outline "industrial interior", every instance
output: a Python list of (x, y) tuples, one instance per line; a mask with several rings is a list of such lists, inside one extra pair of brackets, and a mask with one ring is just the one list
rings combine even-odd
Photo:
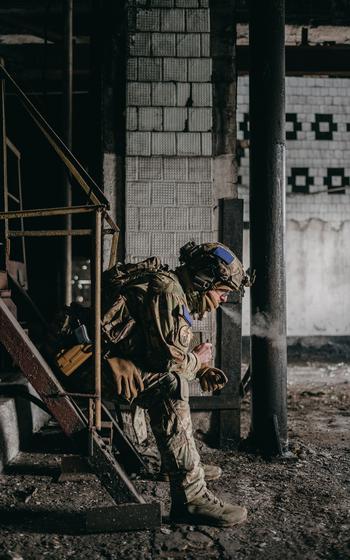
[[(16, 560), (41, 558), (128, 559), (210, 558), (217, 559), (350, 559), (349, 519), (350, 231), (350, 0), (36, 0), (0, 0), (0, 176), (0, 480), (3, 490), (0, 505), (0, 558)], [(223, 384), (204, 386), (198, 375), (189, 378), (190, 435), (201, 458), (200, 469), (213, 463), (221, 473), (208, 483), (209, 493), (245, 512), (246, 520), (230, 526), (189, 516), (177, 521), (173, 515), (176, 478), (184, 467), (163, 473), (165, 459), (160, 451), (151, 408), (108, 389), (106, 370), (111, 354), (106, 345), (106, 279), (114, 270), (131, 275), (147, 265), (178, 276), (179, 260), (186, 267), (184, 248), (215, 247), (221, 265), (229, 254), (241, 267), (242, 284), (225, 292), (217, 311), (190, 315), (186, 307), (181, 311), (185, 357), (210, 347), (212, 354), (200, 364), (225, 374)], [(223, 289), (219, 281), (211, 289)]]

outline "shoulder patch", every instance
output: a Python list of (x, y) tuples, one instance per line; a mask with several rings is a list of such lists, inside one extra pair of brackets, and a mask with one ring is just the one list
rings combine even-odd
[(192, 318), (186, 306), (184, 305), (182, 305), (182, 312), (183, 316), (188, 324), (190, 325), (188, 326), (192, 326)]

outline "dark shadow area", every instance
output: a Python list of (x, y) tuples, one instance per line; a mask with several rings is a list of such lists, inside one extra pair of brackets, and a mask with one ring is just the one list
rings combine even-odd
[[(21, 153), (23, 208), (30, 209), (65, 206), (63, 185), (64, 167), (53, 149), (14, 95), (6, 95), (6, 124), (8, 136)], [(63, 238), (54, 237), (46, 238), (36, 238), (26, 237), (26, 245), (29, 291), (32, 298), (47, 319), (51, 318), (62, 305), (63, 285)], [(89, 145), (89, 102), (87, 94), (74, 94), (73, 105), (73, 152), (82, 165), (87, 166)], [(61, 96), (57, 94), (49, 94), (44, 100), (42, 96), (29, 96), (32, 101), (59, 136), (61, 132)], [(24, 220), (24, 227), (29, 230), (64, 229), (64, 219), (61, 215), (48, 218), (28, 218)], [(73, 257), (88, 257), (90, 253), (90, 238), (76, 237), (73, 240)], [(73, 197), (73, 205), (83, 205), (87, 203), (87, 196), (73, 179), (72, 189)], [(73, 227), (91, 227), (90, 217), (82, 216), (73, 216)]]

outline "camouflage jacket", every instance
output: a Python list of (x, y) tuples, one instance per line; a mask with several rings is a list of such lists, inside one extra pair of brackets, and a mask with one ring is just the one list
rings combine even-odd
[(189, 380), (195, 379), (197, 372), (200, 368), (200, 363), (196, 355), (189, 350), (191, 341), (193, 336), (191, 327), (192, 323), (185, 294), (177, 276), (173, 272), (162, 270), (154, 272), (146, 272), (133, 281), (124, 288), (122, 293), (126, 301), (127, 310), (135, 321), (135, 325), (126, 338), (111, 348), (111, 353), (117, 356), (127, 358), (131, 360), (144, 371), (155, 372), (175, 372), (185, 376)]

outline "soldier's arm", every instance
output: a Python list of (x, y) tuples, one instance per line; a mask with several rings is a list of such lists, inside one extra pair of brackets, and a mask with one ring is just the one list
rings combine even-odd
[(173, 290), (171, 285), (167, 286), (160, 285), (151, 290), (142, 317), (143, 326), (147, 347), (148, 362), (154, 371), (172, 371), (183, 375), (189, 380), (193, 380), (201, 366), (200, 361), (196, 354), (189, 351), (191, 336), (190, 317), (185, 306), (185, 301), (181, 294)]

